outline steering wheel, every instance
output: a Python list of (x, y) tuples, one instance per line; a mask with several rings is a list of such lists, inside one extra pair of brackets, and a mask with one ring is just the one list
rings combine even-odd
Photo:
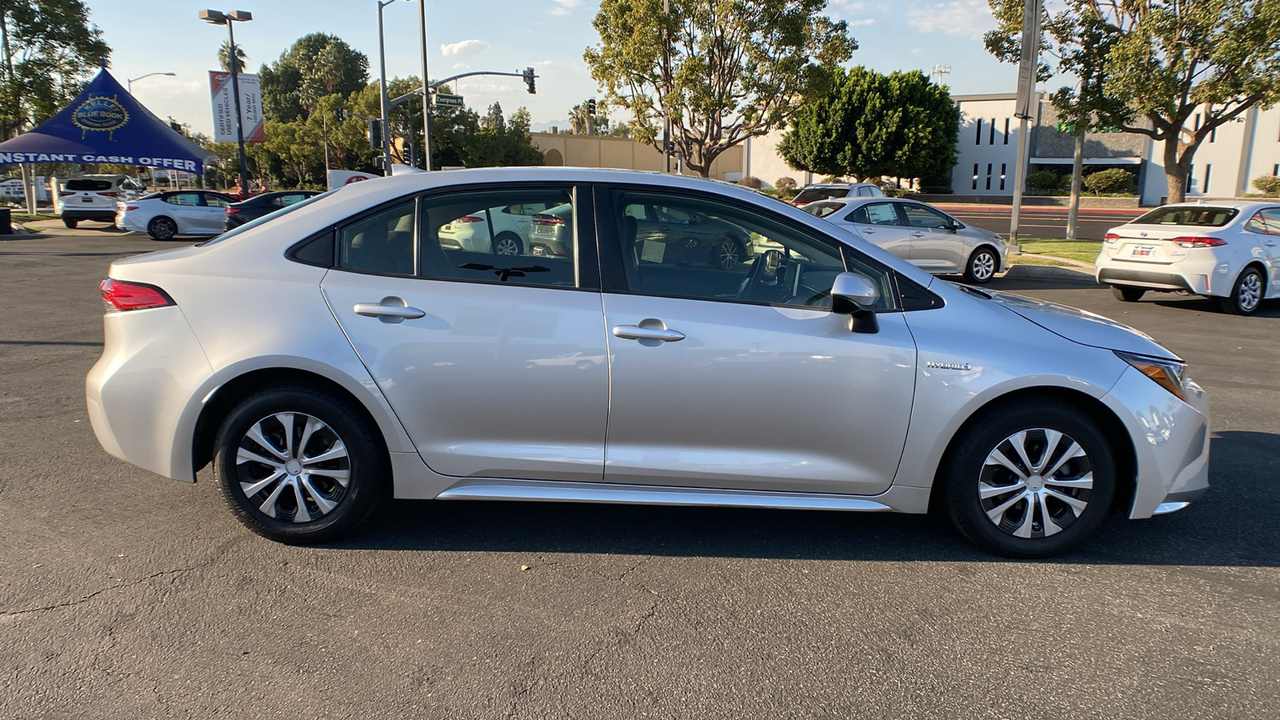
[(763, 288), (767, 294), (769, 287), (776, 288), (784, 271), (784, 257), (782, 252), (778, 250), (768, 250), (756, 257), (749, 272), (745, 276), (738, 290), (737, 299), (744, 300), (750, 300), (759, 293), (758, 289)]

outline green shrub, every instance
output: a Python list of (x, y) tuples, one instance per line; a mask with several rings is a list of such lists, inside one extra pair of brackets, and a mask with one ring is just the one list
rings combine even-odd
[(1058, 189), (1060, 185), (1060, 179), (1058, 174), (1052, 171), (1046, 170), (1042, 170), (1029, 174), (1026, 181), (1028, 188), (1034, 191), (1046, 192)]
[(1271, 198), (1280, 195), (1280, 177), (1272, 175), (1266, 175), (1254, 179), (1252, 183), (1255, 188)]
[(785, 177), (778, 178), (774, 183), (774, 187), (779, 193), (786, 194), (794, 194), (799, 186), (797, 182), (794, 178), (783, 176)]
[(755, 190), (761, 190), (763, 187), (763, 182), (758, 178), (751, 176), (745, 176), (737, 183), (740, 185)]
[(1093, 194), (1132, 193), (1135, 183), (1135, 177), (1129, 172), (1120, 168), (1113, 168), (1096, 172), (1083, 177), (1083, 183)]

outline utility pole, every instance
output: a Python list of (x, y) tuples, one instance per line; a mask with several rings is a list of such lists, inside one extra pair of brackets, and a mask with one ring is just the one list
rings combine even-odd
[(383, 11), (385, 7), (395, 2), (395, 0), (375, 0), (378, 4), (378, 18), (380, 61), (380, 115), (382, 142), (383, 164), (384, 175), (391, 176), (391, 150), (389, 126), (389, 115), (390, 111), (387, 86)]
[(1009, 243), (1017, 248), (1019, 223), (1029, 146), (1029, 121), (1033, 112), (1039, 53), (1041, 0), (1024, 0), (1024, 14), (1021, 38), (1021, 48), (1015, 116), (1019, 118), (1019, 130), (1016, 165), (1014, 171), (1014, 190), (1009, 238)]
[(421, 60), (423, 104), (424, 144), (423, 145), (424, 168), (427, 172), (432, 170), (430, 131), (430, 114), (431, 94), (429, 89), (427, 31), (425, 12), (425, 0), (418, 0), (419, 8), (421, 40)]

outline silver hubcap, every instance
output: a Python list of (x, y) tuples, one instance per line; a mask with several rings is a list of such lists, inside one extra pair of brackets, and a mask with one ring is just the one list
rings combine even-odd
[(1246, 275), (1241, 281), (1239, 291), (1239, 304), (1241, 308), (1248, 311), (1253, 309), (1260, 303), (1262, 292), (1262, 284), (1261, 279), (1257, 273), (1251, 272)]
[(737, 244), (731, 241), (724, 241), (717, 248), (717, 261), (720, 266), (727, 269), (731, 269), (737, 266), (739, 262), (738, 248)]
[(248, 430), (240, 441), (237, 456), (237, 469), (240, 488), (247, 498), (269, 517), (297, 523), (311, 522), (333, 511), (346, 495), (350, 476), (350, 458), (342, 440), (332, 428), (317, 418), (301, 413), (279, 413), (261, 419)]
[(519, 254), (519, 247), (517, 242), (509, 238), (503, 238), (498, 240), (496, 247), (496, 254), (511, 256)]
[(984, 252), (980, 252), (973, 260), (972, 274), (975, 279), (984, 280), (991, 278), (995, 272), (995, 259), (990, 253)]
[(982, 468), (977, 490), (982, 509), (992, 523), (1005, 533), (1022, 538), (1047, 537), (1066, 530), (1087, 508), (1093, 485), (1091, 465), (1087, 455), (1077, 442), (1059, 431), (1041, 428), (1025, 430), (1009, 436), (991, 451)]

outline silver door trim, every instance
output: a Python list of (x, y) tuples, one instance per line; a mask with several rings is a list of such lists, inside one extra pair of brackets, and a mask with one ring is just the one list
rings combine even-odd
[(460, 483), (439, 494), (437, 500), (506, 500), (616, 504), (629, 504), (827, 510), (874, 512), (892, 511), (890, 506), (866, 498), (846, 495), (809, 493), (786, 493), (763, 491), (621, 484), (485, 479)]

